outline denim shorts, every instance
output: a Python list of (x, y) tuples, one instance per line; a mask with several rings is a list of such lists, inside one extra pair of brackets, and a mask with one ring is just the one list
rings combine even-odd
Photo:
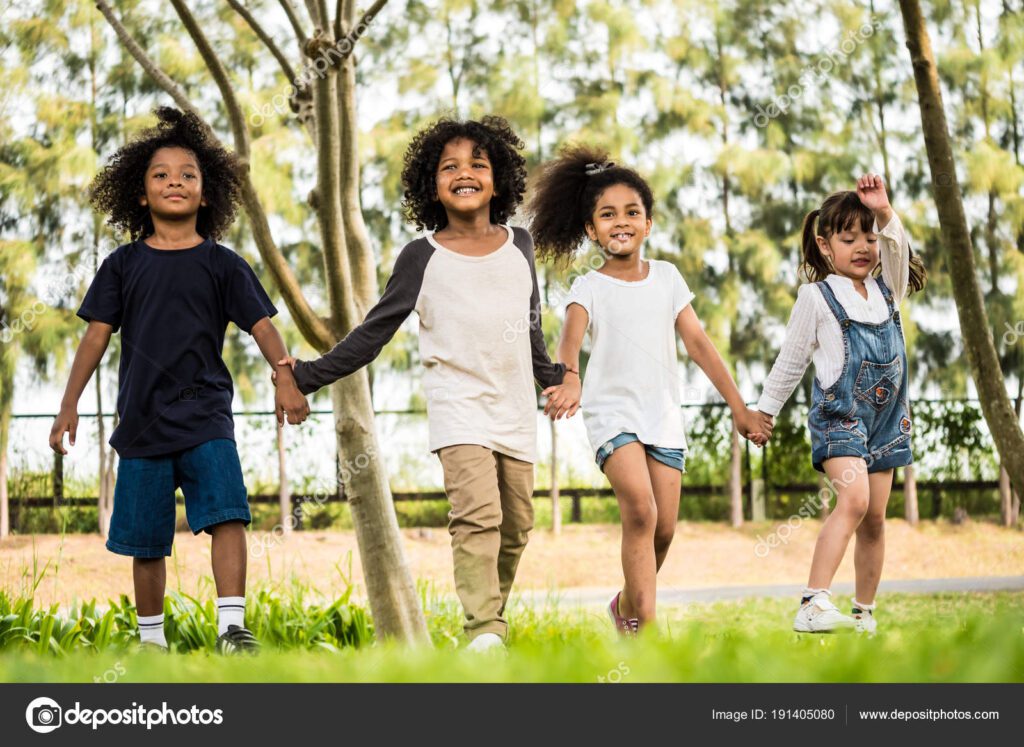
[(175, 488), (181, 487), (185, 500), (186, 518), (194, 535), (226, 521), (252, 522), (235, 441), (228, 439), (215, 439), (184, 450), (163, 456), (122, 459), (119, 464), (115, 488), (113, 509), (106, 548), (114, 553), (142, 558), (166, 557), (170, 555), (176, 526)]
[[(664, 464), (685, 473), (685, 457), (686, 453), (684, 449), (659, 447), (646, 444), (642, 444), (647, 455)], [(600, 469), (604, 472), (604, 463), (614, 450), (626, 444), (640, 441), (636, 433), (621, 433), (602, 445), (596, 453), (596, 462)]]

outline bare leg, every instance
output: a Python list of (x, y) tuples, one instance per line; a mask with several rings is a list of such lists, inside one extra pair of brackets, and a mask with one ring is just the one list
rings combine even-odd
[(230, 521), (211, 527), (212, 537), (211, 556), (213, 573), (218, 596), (245, 596), (247, 560), (245, 525), (240, 521)]
[(647, 455), (647, 464), (657, 509), (657, 519), (654, 538), (654, 547), (657, 570), (662, 567), (676, 530), (679, 507), (682, 473), (678, 470), (662, 463)]
[(879, 583), (884, 560), (885, 540), (884, 536), (886, 507), (890, 496), (893, 479), (893, 470), (886, 470), (869, 475), (870, 499), (868, 510), (856, 532), (854, 558), (856, 574), (856, 600), (865, 604), (873, 604)]
[(617, 448), (605, 463), (605, 473), (613, 488), (619, 503), (623, 534), (621, 553), (625, 582), (618, 611), (622, 616), (638, 618), (641, 627), (654, 622), (655, 617), (656, 575), (657, 567), (654, 549), (655, 528), (657, 523), (657, 508), (643, 446), (636, 441)]
[(837, 492), (836, 506), (823, 525), (816, 543), (808, 584), (809, 588), (828, 589), (845, 553), (850, 539), (860, 525), (868, 509), (870, 493), (868, 475), (865, 460), (855, 457), (837, 457), (824, 461), (824, 467), (827, 475)]
[(148, 617), (163, 614), (166, 580), (166, 569), (165, 558), (133, 558), (133, 577), (137, 612), (138, 616)]

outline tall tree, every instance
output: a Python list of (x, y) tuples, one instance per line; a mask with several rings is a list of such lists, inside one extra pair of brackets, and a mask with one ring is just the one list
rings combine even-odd
[(1024, 485), (1024, 435), (1008, 395), (977, 275), (971, 238), (966, 219), (930, 38), (918, 0), (899, 0), (918, 94), (922, 125), (935, 200), (965, 348), (973, 379), (978, 390), (983, 412), (1000, 456), (1014, 485)]

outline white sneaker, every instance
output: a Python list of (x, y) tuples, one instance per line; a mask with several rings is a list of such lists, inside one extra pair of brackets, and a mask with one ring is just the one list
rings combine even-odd
[(830, 591), (824, 590), (817, 593), (807, 602), (801, 605), (794, 619), (793, 630), (797, 632), (810, 633), (826, 633), (855, 628), (857, 623), (854, 619), (841, 613), (831, 600)]
[(857, 633), (863, 633), (871, 636), (875, 634), (877, 629), (877, 622), (873, 615), (873, 611), (874, 605), (869, 606), (863, 605), (859, 606), (855, 602), (854, 609), (860, 612), (853, 612), (852, 616), (856, 622), (855, 629)]
[(481, 652), (502, 649), (504, 646), (504, 642), (501, 637), (493, 633), (483, 633), (472, 640), (466, 648), (468, 651)]

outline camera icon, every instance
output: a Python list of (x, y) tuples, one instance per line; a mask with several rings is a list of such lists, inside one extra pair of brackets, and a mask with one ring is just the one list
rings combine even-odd
[(179, 401), (193, 401), (198, 399), (202, 391), (202, 387), (185, 387), (179, 391)]
[(34, 700), (29, 704), (26, 710), (26, 720), (30, 728), (37, 733), (48, 733), (54, 731), (62, 725), (62, 707), (50, 698), (42, 697)]

